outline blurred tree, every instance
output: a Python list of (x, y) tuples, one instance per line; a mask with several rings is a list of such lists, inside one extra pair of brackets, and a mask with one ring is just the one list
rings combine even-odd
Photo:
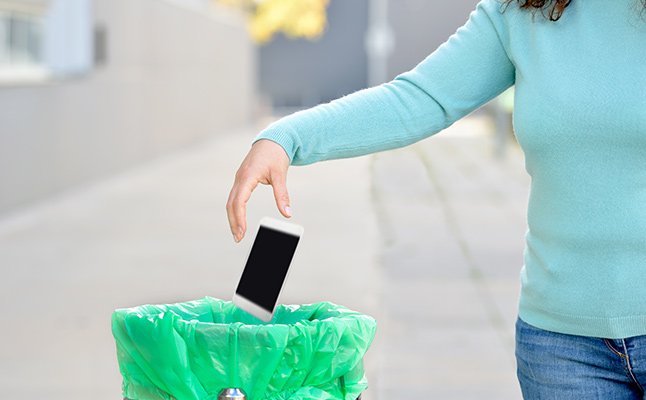
[(239, 8), (245, 11), (249, 17), (249, 27), (252, 38), (260, 44), (268, 43), (276, 33), (281, 32), (291, 38), (305, 38), (309, 40), (315, 40), (321, 37), (327, 28), (327, 20), (326, 9), (330, 0), (215, 0), (216, 3)]

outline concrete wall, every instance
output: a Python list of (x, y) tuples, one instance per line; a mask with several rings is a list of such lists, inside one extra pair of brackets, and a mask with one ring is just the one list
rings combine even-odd
[(169, 1), (153, 0), (94, 0), (92, 4), (93, 24), (103, 30), (105, 39), (104, 64), (95, 66), (87, 75), (53, 81), (43, 84), (0, 87), (0, 214), (64, 189), (119, 171), (217, 133), (249, 122), (255, 99), (255, 50), (249, 40), (242, 20), (228, 14), (215, 15), (181, 7)]

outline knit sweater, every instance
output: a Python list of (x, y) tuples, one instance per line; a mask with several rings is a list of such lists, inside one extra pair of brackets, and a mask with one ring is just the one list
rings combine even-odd
[(281, 144), (295, 166), (330, 159), (357, 156), (407, 145), (437, 133), (515, 84), (514, 131), (525, 154), (526, 168), (531, 178), (524, 266), (521, 271), (520, 319), (539, 328), (562, 333), (617, 339), (646, 334), (646, 21), (639, 19), (639, 3), (632, 0), (574, 0), (556, 23), (511, 3), (505, 10), (497, 0), (482, 0), (465, 25), (419, 65), (389, 82), (289, 116), (271, 125), (258, 136)]

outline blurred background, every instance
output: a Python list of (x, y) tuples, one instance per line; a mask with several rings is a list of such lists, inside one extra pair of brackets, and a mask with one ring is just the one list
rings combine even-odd
[[(109, 318), (114, 309), (146, 304), (186, 301), (208, 296), (231, 299), (252, 237), (239, 244), (233, 243), (223, 209), (235, 172), (255, 135), (273, 119), (389, 80), (416, 65), (465, 23), (477, 0), (57, 0), (0, 0), (0, 311), (0, 399), (119, 399), (121, 382)], [(289, 176), (294, 221), (303, 225), (306, 233), (282, 299), (287, 305), (331, 301), (374, 316), (379, 321), (378, 335), (365, 361), (371, 385), (363, 399), (390, 399), (397, 393), (429, 398), (520, 398), (514, 376), (513, 327), (525, 228), (524, 212), (528, 181), (511, 129), (512, 94), (508, 92), (439, 135), (404, 150), (292, 169)], [(260, 187), (249, 204), (248, 219), (251, 232), (264, 215), (278, 217), (270, 188)]]

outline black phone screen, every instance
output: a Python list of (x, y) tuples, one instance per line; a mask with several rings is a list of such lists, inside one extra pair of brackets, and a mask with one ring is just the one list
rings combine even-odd
[(242, 296), (266, 310), (272, 312), (277, 301), (300, 237), (263, 226), (260, 227), (253, 244), (236, 292)]

